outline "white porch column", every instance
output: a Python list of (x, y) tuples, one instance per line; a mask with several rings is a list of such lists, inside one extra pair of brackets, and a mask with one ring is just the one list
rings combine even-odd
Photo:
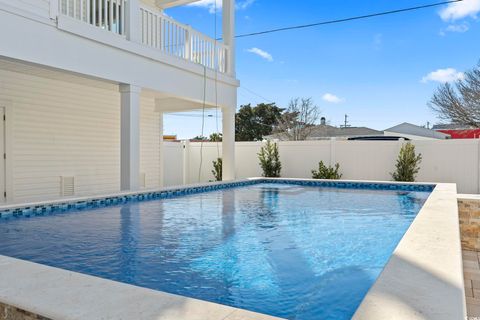
[(139, 0), (126, 0), (125, 21), (125, 28), (127, 40), (134, 42), (141, 43), (141, 18), (140, 11)]
[(222, 168), (222, 175), (224, 181), (233, 180), (236, 178), (235, 171), (235, 108), (231, 107), (227, 107), (222, 109), (222, 125), (223, 129), (222, 154), (222, 159), (223, 163)]
[(140, 159), (140, 96), (141, 88), (139, 87), (127, 84), (120, 84), (121, 102), (121, 136), (120, 145), (121, 153), (121, 190), (139, 190)]
[(235, 56), (235, 0), (223, 0), (222, 9), (223, 20), (222, 22), (223, 36), (223, 40), (224, 44), (228, 46), (229, 50), (227, 56), (227, 74), (231, 75), (232, 77), (236, 77)]

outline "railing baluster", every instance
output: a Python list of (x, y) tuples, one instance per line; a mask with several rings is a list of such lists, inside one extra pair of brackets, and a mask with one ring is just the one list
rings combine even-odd
[(84, 16), (83, 13), (83, 4), (84, 0), (79, 0), (79, 20), (83, 21)]
[(125, 26), (125, 16), (126, 2), (127, 1), (123, 0), (121, 2), (121, 18), (122, 16), (121, 23), (121, 33), (122, 35), (126, 35)]
[(154, 17), (154, 23), (153, 27), (154, 35), (154, 48), (158, 48), (158, 17), (156, 14)]
[(103, 24), (103, 0), (98, 0), (97, 7), (98, 5), (98, 27), (102, 28)]
[(107, 2), (109, 10), (109, 18), (108, 29), (111, 31), (113, 31), (113, 5), (112, 0), (111, 0), (107, 1)]
[(115, 0), (115, 32), (118, 34), (120, 34), (120, 13), (119, 0)]
[(150, 17), (150, 28), (149, 26), (150, 34), (150, 38), (149, 36), (150, 41), (150, 45), (153, 46), (154, 46), (154, 16), (151, 12)]
[(146, 22), (146, 15), (145, 17), (146, 13), (145, 10), (141, 10), (142, 22), (142, 27), (141, 31), (142, 35), (142, 43), (145, 43), (145, 39), (146, 25), (145, 26)]
[(96, 1), (98, 0), (92, 0), (92, 10), (91, 8), (92, 12), (91, 11), (92, 19), (92, 24), (96, 26), (97, 24), (97, 19), (96, 15), (97, 9), (97, 5)]
[(90, 0), (86, 0), (86, 20), (87, 18), (86, 22), (90, 24), (91, 22), (91, 13)]
[(148, 45), (152, 44), (150, 42), (150, 23), (151, 15), (147, 10), (146, 15), (146, 42)]
[(103, 22), (104, 29), (108, 30), (108, 11), (107, 0), (104, 0), (103, 5)]

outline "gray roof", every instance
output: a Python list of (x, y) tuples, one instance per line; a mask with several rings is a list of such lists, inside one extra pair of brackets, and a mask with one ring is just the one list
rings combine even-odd
[(395, 126), (384, 130), (384, 131), (403, 134), (407, 135), (411, 135), (424, 137), (438, 139), (446, 139), (450, 138), (450, 135), (439, 132), (409, 123), (405, 122)]
[(383, 135), (384, 132), (365, 127), (352, 127), (340, 128), (327, 125), (320, 125), (315, 127), (310, 135), (311, 138), (320, 138), (341, 137), (345, 137), (366, 136)]
[[(383, 136), (383, 131), (380, 131), (365, 127), (354, 127), (340, 128), (328, 125), (316, 125), (313, 129), (309, 136), (308, 136), (307, 140), (316, 140), (332, 138), (346, 138), (364, 136)], [(278, 139), (282, 140), (286, 138), (283, 133), (277, 133), (264, 137), (270, 139)]]

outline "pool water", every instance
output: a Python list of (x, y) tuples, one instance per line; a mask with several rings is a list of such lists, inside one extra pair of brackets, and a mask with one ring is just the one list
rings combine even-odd
[(290, 319), (350, 319), (363, 298), (382, 270), (399, 241), (428, 197), (428, 192), (328, 188), (268, 183), (202, 193), (167, 199), (128, 203), (114, 206), (71, 211), (27, 218), (0, 219), (0, 254), (149, 288), (237, 307)]

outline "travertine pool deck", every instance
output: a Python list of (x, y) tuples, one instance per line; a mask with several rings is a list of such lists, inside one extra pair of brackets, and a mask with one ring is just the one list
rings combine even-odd
[(473, 251), (465, 250), (462, 252), (463, 260), (464, 272), (465, 290), (467, 309), (467, 314), (470, 319), (474, 318), (480, 319), (480, 253)]

